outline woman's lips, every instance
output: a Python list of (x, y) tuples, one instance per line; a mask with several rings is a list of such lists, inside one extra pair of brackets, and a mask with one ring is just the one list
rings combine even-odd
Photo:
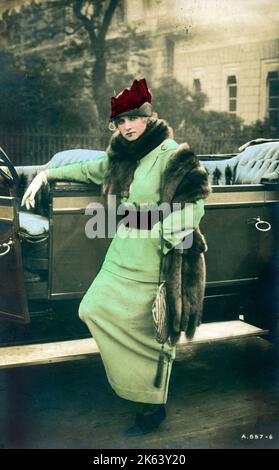
[(130, 137), (131, 136), (135, 133), (133, 130), (132, 132), (128, 132), (127, 131), (126, 136)]

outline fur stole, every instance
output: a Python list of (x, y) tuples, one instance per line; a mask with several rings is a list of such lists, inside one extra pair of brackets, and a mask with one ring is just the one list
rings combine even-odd
[(129, 142), (117, 131), (113, 134), (107, 151), (109, 159), (109, 168), (103, 186), (103, 193), (106, 197), (109, 194), (117, 194), (120, 198), (129, 196), (129, 189), (133, 179), (133, 176), (139, 161), (146, 155), (162, 143), (165, 139), (173, 137), (173, 131), (164, 120), (158, 119), (151, 119), (147, 124), (145, 132), (135, 141)]
[[(171, 340), (172, 344), (176, 344), (179, 339), (181, 332), (185, 332), (188, 339), (192, 339), (195, 333), (196, 327), (201, 323), (206, 279), (206, 269), (204, 257), (204, 253), (207, 249), (206, 240), (198, 228), (193, 233), (193, 242), (190, 248), (177, 247), (169, 251), (164, 260), (164, 266), (167, 283), (167, 293), (171, 319)], [(171, 203), (180, 202), (183, 207), (184, 203), (194, 203), (200, 199), (204, 199), (210, 194), (211, 190), (208, 180), (208, 175), (205, 169), (200, 165), (199, 160), (189, 149), (187, 144), (182, 144), (174, 154), (170, 160), (165, 172), (165, 180), (162, 200)]]

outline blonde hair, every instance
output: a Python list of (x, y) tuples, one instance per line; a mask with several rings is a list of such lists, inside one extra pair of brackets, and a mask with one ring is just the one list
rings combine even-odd
[[(139, 116), (137, 117), (142, 118), (146, 117), (147, 119), (147, 124), (150, 122), (155, 121), (158, 119), (158, 115), (156, 112), (152, 112), (152, 115), (150, 116)], [(117, 129), (117, 116), (114, 120), (110, 121), (108, 125), (108, 129), (112, 132), (115, 132)]]

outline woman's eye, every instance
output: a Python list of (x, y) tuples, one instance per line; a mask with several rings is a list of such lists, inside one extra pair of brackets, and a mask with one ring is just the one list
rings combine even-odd
[(137, 116), (131, 116), (130, 119), (132, 121), (136, 120), (137, 118)]

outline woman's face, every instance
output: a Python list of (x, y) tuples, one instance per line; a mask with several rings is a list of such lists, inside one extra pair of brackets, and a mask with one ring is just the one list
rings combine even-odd
[(118, 117), (116, 124), (119, 131), (124, 138), (129, 141), (134, 141), (140, 137), (142, 135), (146, 128), (147, 124), (147, 117), (129, 116), (124, 116), (119, 118)]

